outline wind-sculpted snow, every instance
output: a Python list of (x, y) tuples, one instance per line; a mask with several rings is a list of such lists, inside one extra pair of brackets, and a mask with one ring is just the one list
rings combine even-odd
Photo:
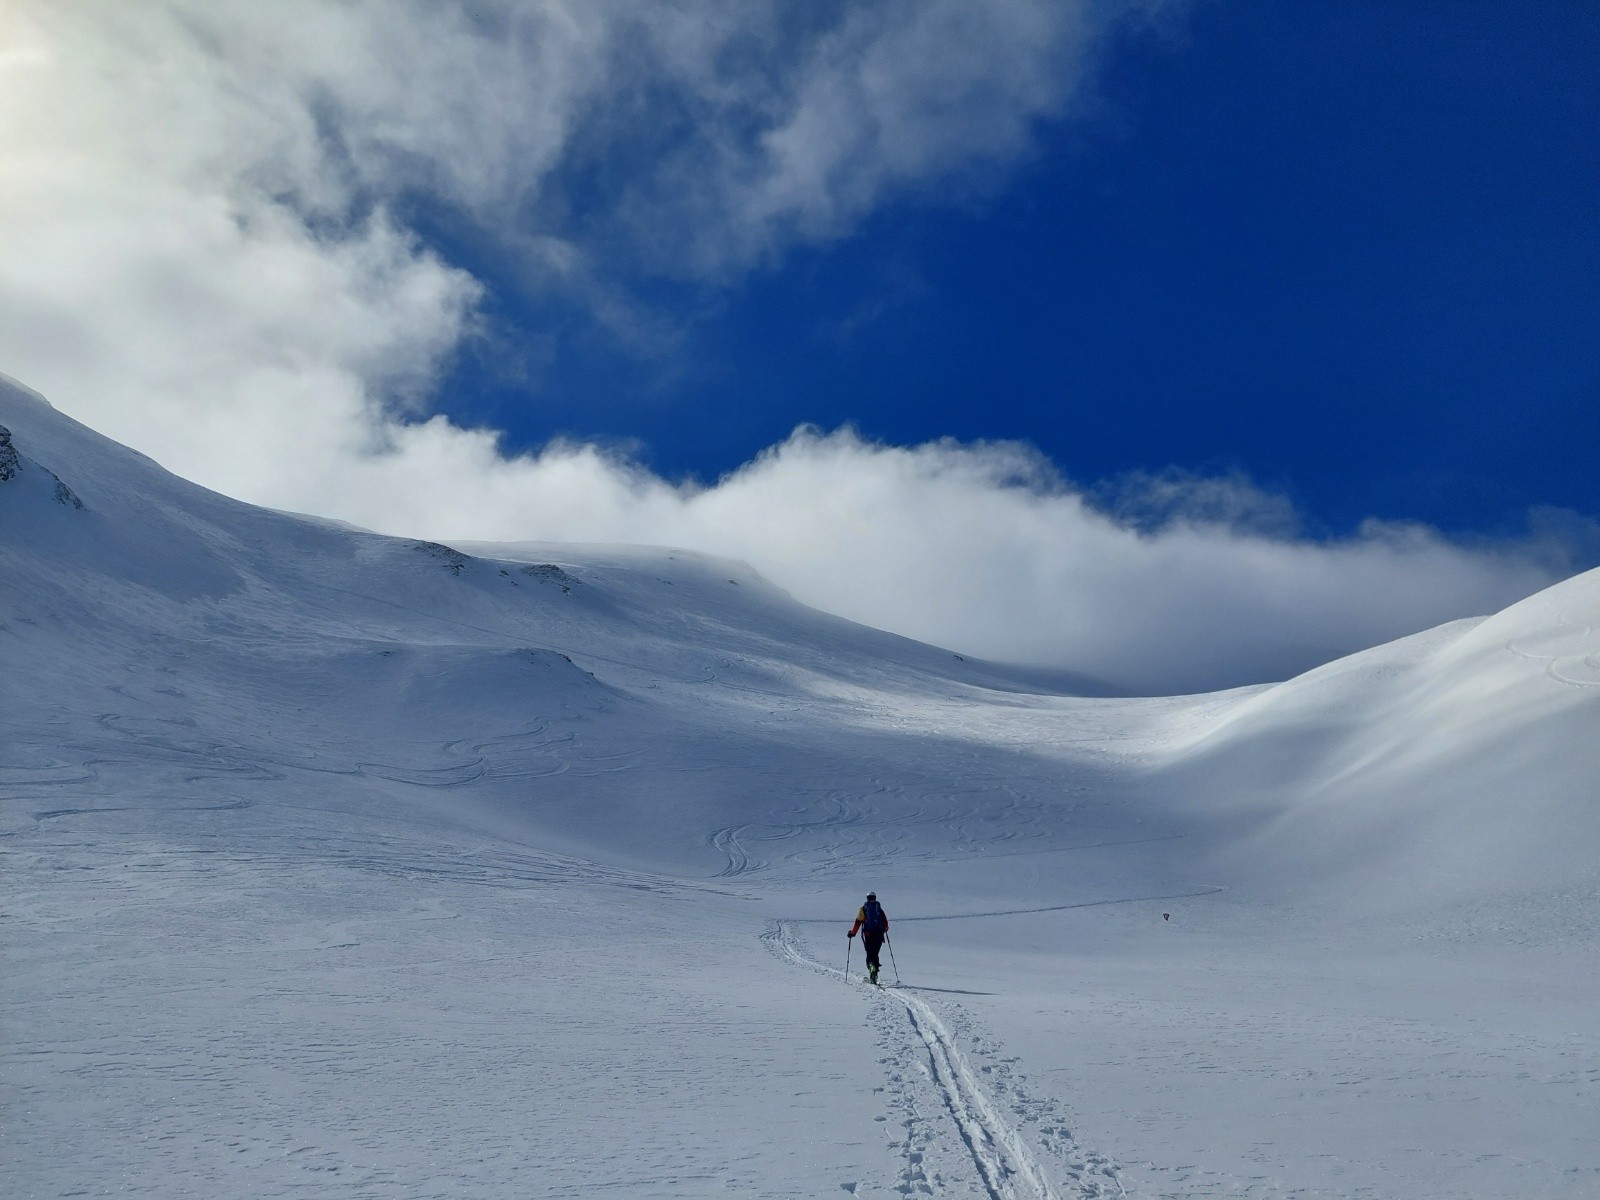
[[(1600, 1194), (1592, 1150), (1600, 1097), (1592, 981), (1599, 964), (1600, 572), (1578, 577), (1500, 613), (1366, 652), (1279, 685), (1211, 696), (1109, 699), (807, 610), (742, 564), (649, 546), (440, 546), (247, 507), (180, 481), (8, 386), (0, 392), (0, 849), (5, 853), (5, 1179), (7, 1195), (636, 1196), (1499, 1197), (1563, 1200)], [(906, 986), (872, 993), (820, 960), (869, 887), (886, 898)]]

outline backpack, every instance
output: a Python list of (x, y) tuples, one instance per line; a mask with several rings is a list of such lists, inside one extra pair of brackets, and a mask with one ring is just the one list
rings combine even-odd
[(877, 901), (867, 901), (863, 907), (863, 931), (876, 934), (886, 932), (887, 920), (884, 911)]

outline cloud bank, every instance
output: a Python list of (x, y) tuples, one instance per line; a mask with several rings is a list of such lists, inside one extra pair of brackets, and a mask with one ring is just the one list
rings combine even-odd
[(0, 366), (79, 418), (198, 481), (238, 497), (420, 537), (657, 541), (747, 558), (806, 601), (879, 626), (988, 656), (1059, 663), (1148, 689), (1201, 687), (1280, 675), (1370, 642), (1511, 601), (1561, 572), (1541, 545), (1463, 548), (1425, 530), (1376, 526), (1332, 545), (1296, 537), (1280, 504), (1237, 481), (1149, 481), (1131, 508), (1093, 504), (1026, 449), (1010, 445), (890, 447), (805, 430), (710, 488), (668, 482), (594, 447), (559, 445), (523, 459), (500, 454), (492, 431), (462, 429), (436, 413), (436, 384), (451, 355), (480, 332), (484, 284), (423, 240), (418, 213), (441, 212), (478, 229), (535, 292), (581, 307), (623, 338), (641, 321), (629, 282), (654, 276), (717, 284), (800, 245), (839, 237), (884, 203), (995, 178), (1028, 154), (1036, 122), (1068, 113), (1110, 32), (1162, 14), (1162, 0), (888, 0), (796, 6), (488, 0), (142, 0), (10, 0), (0, 25)]

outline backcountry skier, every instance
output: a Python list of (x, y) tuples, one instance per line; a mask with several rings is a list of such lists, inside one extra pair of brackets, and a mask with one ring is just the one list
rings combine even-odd
[(876, 984), (880, 967), (879, 954), (889, 929), (889, 921), (875, 894), (870, 892), (856, 915), (855, 920), (846, 937), (854, 938), (859, 929), (861, 933), (866, 955), (869, 981)]

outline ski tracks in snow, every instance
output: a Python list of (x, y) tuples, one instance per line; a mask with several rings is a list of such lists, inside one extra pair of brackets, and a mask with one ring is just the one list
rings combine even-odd
[[(902, 1195), (933, 1195), (948, 1188), (970, 1194), (973, 1182), (989, 1200), (1109, 1200), (1126, 1195), (1110, 1162), (1079, 1150), (1058, 1119), (1043, 1128), (1062, 1157), (1070, 1183), (1063, 1191), (984, 1084), (982, 1076), (996, 1073), (993, 1065), (975, 1069), (959, 1048), (957, 1036), (931, 1004), (907, 991), (889, 986), (876, 994), (875, 1023), (890, 1052), (879, 1060), (889, 1071), (891, 1106), (904, 1121), (906, 1165), (896, 1188)], [(924, 1071), (966, 1154), (939, 1154), (938, 1124), (918, 1106), (915, 1081), (906, 1078), (915, 1067)], [(800, 947), (787, 923), (774, 922), (762, 936), (774, 953), (789, 963), (839, 979), (846, 973), (815, 961)], [(965, 1179), (945, 1178), (944, 1165), (950, 1166)], [(903, 1008), (905, 1021), (890, 1015)], [(905, 1053), (921, 1049), (925, 1058)]]
[(1547, 675), (1557, 682), (1576, 687), (1600, 687), (1600, 628), (1571, 614), (1557, 617), (1557, 627), (1514, 639), (1506, 644), (1506, 649), (1517, 657), (1543, 663)]

